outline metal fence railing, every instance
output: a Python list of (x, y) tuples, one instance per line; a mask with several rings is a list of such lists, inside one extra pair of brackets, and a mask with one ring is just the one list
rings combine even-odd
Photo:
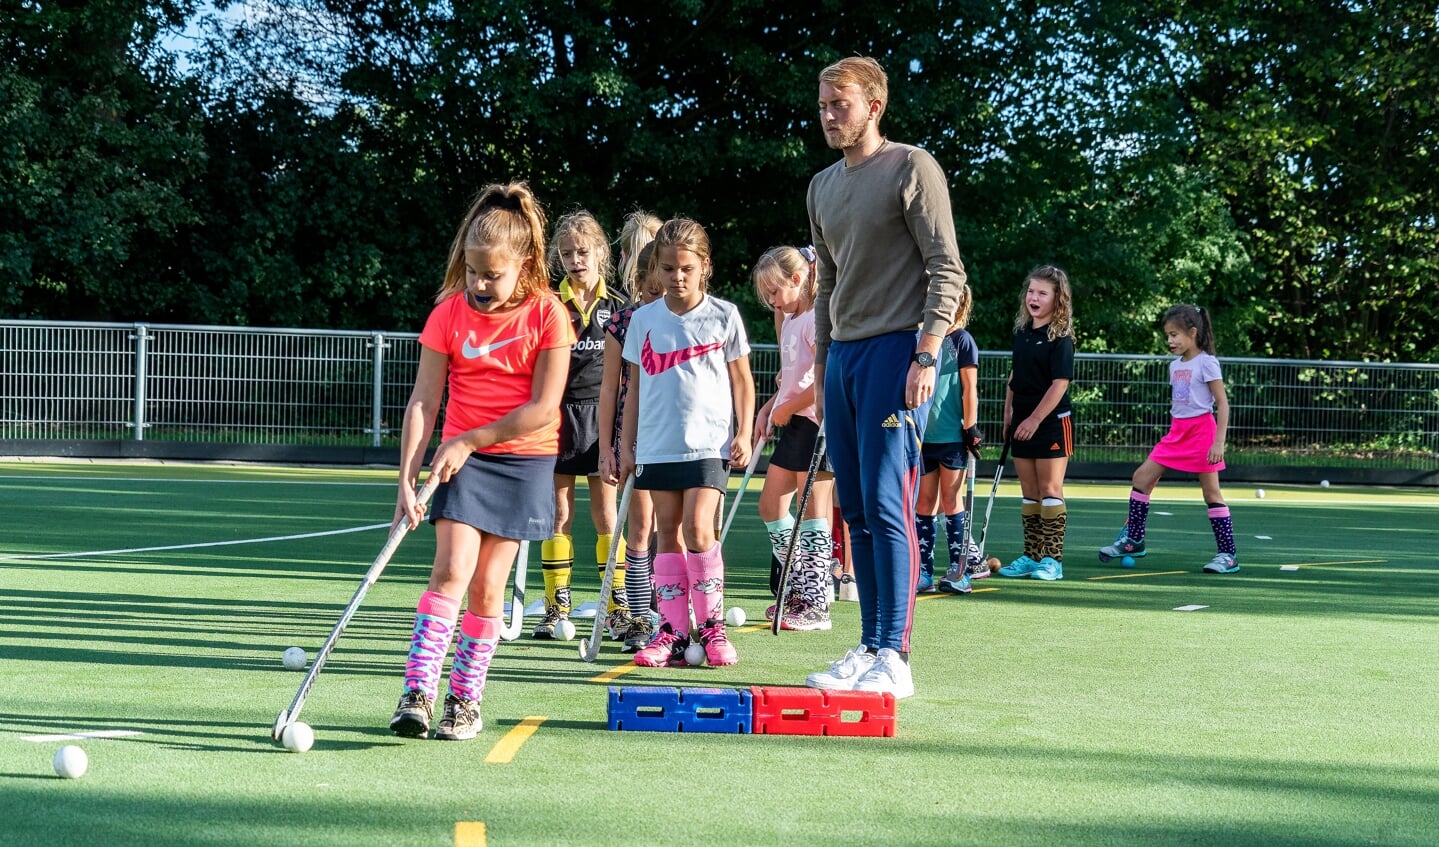
[[(0, 320), (0, 451), (31, 440), (58, 440), (75, 443), (127, 441), (266, 445), (395, 446), (418, 360), (418, 335), (406, 333)], [(1222, 358), (1232, 413), (1228, 461), (1272, 467), (1356, 467), (1413, 471), (1433, 477), (1439, 469), (1439, 365)], [(1168, 426), (1167, 356), (1079, 354), (1071, 394), (1076, 416), (1076, 461), (1132, 464), (1142, 459)], [(980, 360), (981, 428), (997, 441), (1009, 354), (989, 351)], [(750, 359), (760, 403), (772, 392), (779, 357), (775, 345), (756, 344)]]

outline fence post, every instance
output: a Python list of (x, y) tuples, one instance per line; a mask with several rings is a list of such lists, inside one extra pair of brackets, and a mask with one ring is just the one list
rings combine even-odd
[(372, 439), (372, 446), (380, 448), (382, 439), (383, 389), (383, 375), (384, 351), (388, 346), (383, 332), (374, 332), (370, 343), (372, 350), (372, 421), (371, 425)]
[(143, 431), (147, 425), (145, 417), (148, 341), (148, 323), (135, 323), (135, 333), (129, 337), (135, 341), (135, 374), (133, 424), (135, 434), (133, 440), (144, 441)]

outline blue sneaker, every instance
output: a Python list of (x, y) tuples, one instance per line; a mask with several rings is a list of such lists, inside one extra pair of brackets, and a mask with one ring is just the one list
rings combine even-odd
[(937, 587), (940, 592), (951, 594), (968, 594), (972, 592), (971, 578), (967, 568), (962, 566), (955, 568), (951, 568), (942, 579), (938, 582)]
[(1203, 571), (1207, 573), (1224, 574), (1234, 573), (1240, 570), (1236, 555), (1225, 553), (1217, 553), (1211, 561), (1203, 567)]
[(1008, 565), (1001, 567), (998, 571), (999, 575), (1007, 577), (1027, 577), (1032, 575), (1040, 564), (1026, 555), (1022, 555)]
[(1063, 580), (1062, 564), (1058, 561), (1051, 557), (1043, 557), (1038, 563), (1032, 574), (1032, 578), (1048, 581)]
[(1120, 531), (1112, 545), (1099, 548), (1098, 555), (1100, 562), (1106, 562), (1126, 556), (1141, 558), (1147, 555), (1143, 540), (1136, 541), (1128, 535), (1128, 525)]
[(926, 573), (922, 571), (919, 576), (916, 588), (916, 594), (922, 594), (935, 593), (936, 590), (932, 573)]

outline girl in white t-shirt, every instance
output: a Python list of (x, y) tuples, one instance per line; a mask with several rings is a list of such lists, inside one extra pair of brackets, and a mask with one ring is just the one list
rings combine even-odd
[(1169, 351), (1179, 357), (1169, 364), (1172, 426), (1133, 475), (1128, 520), (1113, 544), (1099, 549), (1099, 559), (1104, 562), (1125, 556), (1130, 562), (1146, 555), (1145, 534), (1151, 492), (1167, 469), (1197, 473), (1219, 552), (1202, 568), (1207, 573), (1228, 574), (1240, 570), (1230, 512), (1221, 492), (1217, 474), (1225, 468), (1224, 453), (1230, 412), (1215, 348), (1209, 314), (1198, 306), (1183, 304), (1170, 308), (1162, 318)]
[(738, 660), (725, 632), (723, 557), (716, 538), (715, 520), (722, 492), (728, 487), (728, 463), (746, 464), (751, 453), (754, 387), (748, 359), (749, 346), (739, 311), (733, 304), (706, 294), (712, 270), (709, 239), (700, 225), (684, 218), (667, 221), (656, 234), (648, 273), (664, 286), (664, 298), (634, 310), (624, 341), (623, 356), (631, 374), (632, 389), (623, 410), (619, 479), (633, 471), (636, 490), (648, 490), (654, 504), (656, 529), (654, 578), (661, 624), (650, 644), (634, 654), (637, 666), (685, 666), (684, 651), (689, 646), (691, 605), (709, 665), (732, 665)]
[[(758, 412), (755, 425), (756, 438), (774, 432), (774, 446), (758, 504), (759, 515), (765, 524), (772, 546), (771, 592), (778, 594), (778, 578), (797, 519), (789, 511), (790, 498), (805, 485), (819, 430), (814, 402), (815, 315), (814, 302), (817, 294), (816, 257), (812, 247), (781, 246), (766, 251), (755, 264), (752, 274), (757, 298), (775, 312), (780, 356), (777, 391)], [(832, 513), (833, 477), (825, 460), (814, 483), (803, 515), (799, 516), (799, 535), (785, 597), (778, 598), (766, 616), (781, 615), (781, 627), (788, 630), (810, 631), (831, 629), (828, 593), (833, 546), (829, 517)]]

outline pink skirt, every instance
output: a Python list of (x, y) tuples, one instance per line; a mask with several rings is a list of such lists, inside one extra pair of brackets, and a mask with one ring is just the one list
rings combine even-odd
[(1177, 471), (1196, 473), (1218, 472), (1225, 469), (1225, 463), (1210, 464), (1207, 458), (1209, 450), (1213, 445), (1217, 427), (1215, 419), (1211, 413), (1188, 418), (1172, 418), (1170, 430), (1151, 451), (1148, 458), (1158, 464)]

